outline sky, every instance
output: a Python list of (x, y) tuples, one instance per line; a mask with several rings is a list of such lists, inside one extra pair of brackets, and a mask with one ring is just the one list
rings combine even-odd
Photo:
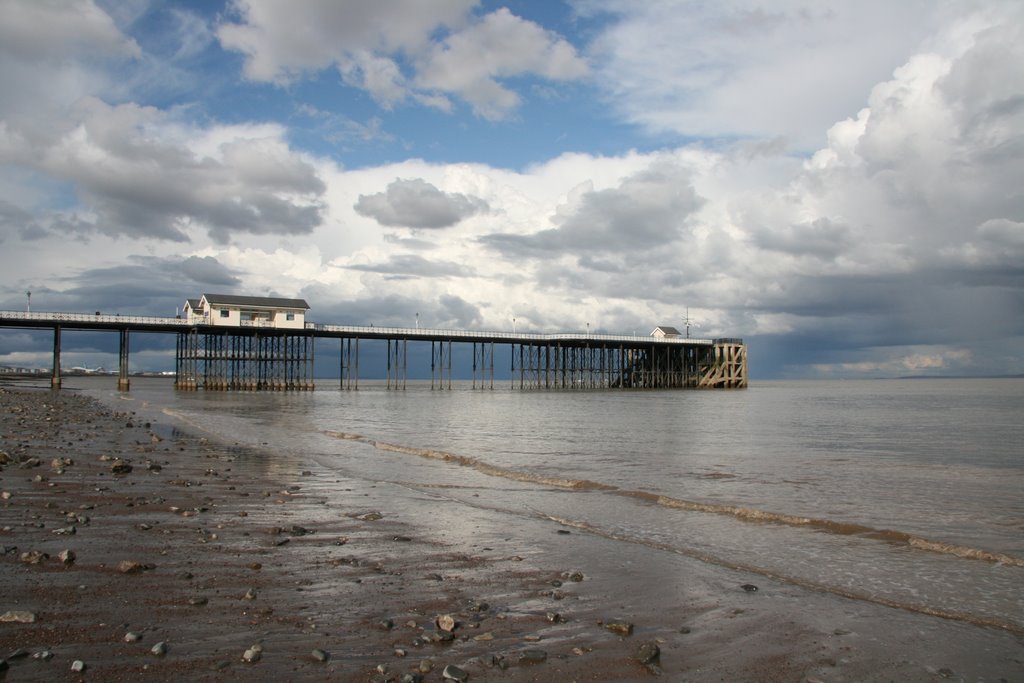
[[(1018, 0), (839, 0), (827, 3), (793, 0), (513, 0), (502, 2), (467, 0), (0, 0), (0, 309), (174, 315), (187, 297), (218, 293), (305, 298), (316, 323), (490, 330), (646, 334), (658, 325), (686, 326), (698, 337), (742, 337), (748, 344), (751, 379), (1020, 374), (1024, 372), (1024, 7)], [(48, 335), (0, 329), (0, 365), (46, 366), (51, 359)], [(115, 335), (78, 333), (63, 341), (65, 365), (116, 365)], [(133, 344), (132, 369), (173, 369), (173, 340), (149, 335)]]

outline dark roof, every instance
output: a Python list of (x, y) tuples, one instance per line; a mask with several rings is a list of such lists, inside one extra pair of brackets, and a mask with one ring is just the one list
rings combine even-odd
[(670, 336), (679, 336), (680, 332), (676, 328), (669, 326), (660, 326), (655, 329), (657, 330), (661, 330), (665, 335)]
[(270, 308), (295, 308), (309, 310), (309, 306), (304, 299), (294, 299), (270, 297), (259, 297), (205, 293), (204, 296), (209, 303), (214, 304), (242, 306)]
[(201, 303), (201, 299), (188, 298), (186, 301), (187, 305), (192, 309), (198, 309)]

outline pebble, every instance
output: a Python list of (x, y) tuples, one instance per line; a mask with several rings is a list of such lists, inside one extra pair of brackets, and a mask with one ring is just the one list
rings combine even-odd
[(22, 562), (30, 564), (39, 564), (44, 560), (49, 558), (49, 554), (39, 551), (32, 550), (34, 551), (27, 551), (22, 553), (19, 559)]
[(153, 655), (158, 656), (164, 656), (167, 652), (168, 647), (164, 641), (161, 641), (155, 644), (154, 644), (150, 651)]
[(755, 592), (759, 590), (757, 586), (752, 584), (744, 584), (740, 586), (744, 591), (749, 592)]
[(256, 644), (247, 649), (242, 656), (243, 662), (252, 663), (259, 661), (261, 657), (263, 649), (261, 645)]
[(86, 668), (86, 664), (81, 660), (76, 660), (72, 662), (70, 669), (74, 672), (79, 673), (84, 672)]
[(440, 615), (434, 620), (437, 627), (446, 632), (452, 632), (456, 625), (455, 619), (450, 615), (446, 614), (444, 615)]
[(604, 627), (611, 632), (626, 636), (633, 634), (634, 626), (632, 623), (620, 621), (613, 621), (604, 623)]
[(529, 649), (520, 653), (518, 662), (522, 665), (531, 665), (543, 663), (547, 658), (547, 652), (542, 650), (534, 649)]
[(122, 560), (118, 565), (118, 571), (125, 574), (129, 574), (140, 573), (146, 569), (146, 565), (137, 561), (129, 560)]
[(22, 623), (24, 624), (36, 622), (37, 616), (35, 613), (28, 611), (12, 610), (14, 611), (8, 611), (0, 615), (0, 622), (11, 623)]
[(123, 638), (124, 642), (132, 643), (140, 641), (142, 638), (142, 634), (135, 632), (130, 631), (125, 634)]
[(447, 680), (451, 680), (463, 683), (469, 679), (469, 673), (455, 665), (447, 665), (442, 672), (442, 677)]
[(126, 474), (132, 472), (132, 466), (124, 461), (115, 461), (111, 466), (111, 472), (114, 474)]
[(660, 648), (655, 642), (645, 642), (638, 647), (636, 654), (636, 659), (642, 664), (658, 663), (660, 655)]
[(326, 662), (329, 658), (329, 654), (325, 651), (321, 649), (314, 649), (311, 654), (314, 660), (321, 662)]

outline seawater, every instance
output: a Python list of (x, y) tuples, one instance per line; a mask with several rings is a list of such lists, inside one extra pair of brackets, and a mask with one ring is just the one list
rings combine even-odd
[[(432, 500), (491, 511), (510, 529), (539, 521), (570, 526), (609, 539), (627, 555), (636, 544), (843, 597), (1024, 634), (1024, 379), (986, 379), (757, 382), (745, 391), (521, 391), (497, 381), (492, 391), (457, 383), (453, 390), (431, 390), (429, 383), (411, 382), (405, 391), (387, 390), (381, 383), (361, 382), (359, 390), (339, 390), (335, 381), (320, 380), (316, 392), (175, 392), (167, 381), (132, 379), (131, 407), (160, 412), (223, 439), (298, 459), (351, 480), (397, 485), (410, 496), (409, 510)], [(77, 380), (78, 385), (109, 402), (117, 393), (93, 380)]]

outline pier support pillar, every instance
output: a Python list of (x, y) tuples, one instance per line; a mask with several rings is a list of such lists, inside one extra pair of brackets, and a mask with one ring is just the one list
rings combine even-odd
[(58, 325), (54, 327), (53, 356), (53, 368), (51, 380), (51, 389), (61, 389), (60, 359), (61, 327)]
[(118, 391), (128, 391), (130, 386), (129, 377), (129, 333), (128, 329), (121, 329), (120, 334), (119, 361)]

